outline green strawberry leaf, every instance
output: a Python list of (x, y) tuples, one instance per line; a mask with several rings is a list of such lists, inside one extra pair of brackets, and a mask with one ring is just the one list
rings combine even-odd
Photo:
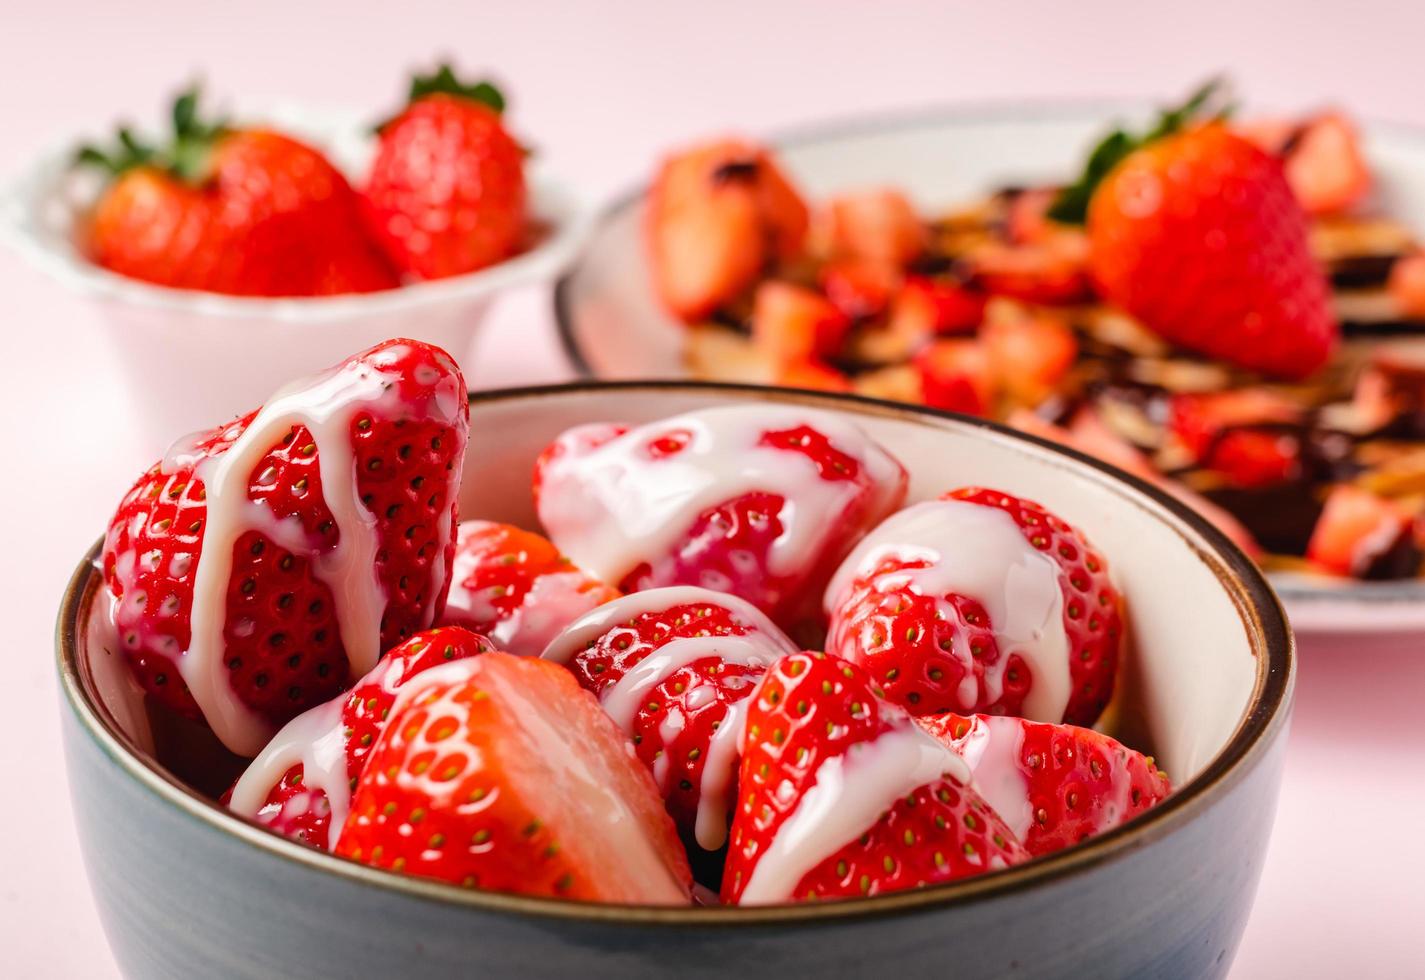
[(194, 84), (181, 92), (175, 99), (171, 110), (172, 138), (167, 144), (155, 145), (137, 136), (130, 127), (121, 124), (116, 133), (117, 147), (103, 149), (90, 145), (80, 146), (74, 157), (74, 165), (100, 167), (115, 176), (139, 166), (153, 166), (166, 170), (180, 179), (198, 182), (205, 175), (210, 152), (215, 141), (230, 130), (225, 119), (203, 122), (199, 113), (200, 87)]
[(410, 103), (431, 94), (447, 94), (467, 98), (485, 105), (497, 113), (502, 113), (506, 106), (506, 100), (497, 86), (488, 80), (483, 79), (473, 84), (465, 84), (455, 74), (451, 64), (444, 63), (431, 75), (416, 75), (412, 80), (409, 96)]
[(1151, 128), (1140, 134), (1134, 134), (1123, 128), (1115, 129), (1102, 139), (1091, 152), (1078, 179), (1061, 190), (1046, 214), (1053, 220), (1068, 224), (1081, 224), (1085, 221), (1090, 200), (1098, 186), (1123, 159), (1144, 146), (1179, 132), (1200, 121), (1228, 118), (1235, 107), (1229, 100), (1230, 88), (1222, 77), (1214, 77), (1195, 90), (1182, 104), (1162, 111)]

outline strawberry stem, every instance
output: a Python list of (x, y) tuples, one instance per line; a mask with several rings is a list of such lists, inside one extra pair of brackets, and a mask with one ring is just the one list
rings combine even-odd
[(1181, 105), (1162, 110), (1153, 126), (1142, 134), (1134, 134), (1121, 127), (1112, 130), (1092, 150), (1077, 181), (1062, 189), (1047, 213), (1050, 218), (1061, 223), (1084, 224), (1092, 195), (1104, 178), (1125, 158), (1140, 148), (1179, 132), (1196, 122), (1229, 118), (1235, 107), (1230, 100), (1230, 86), (1223, 77), (1218, 76), (1210, 79), (1193, 92)]
[(447, 94), (467, 98), (485, 105), (497, 113), (502, 113), (507, 104), (501, 91), (489, 80), (483, 79), (473, 84), (466, 84), (459, 80), (450, 64), (442, 63), (433, 75), (417, 75), (412, 78), (408, 103), (433, 94)]
[(224, 119), (204, 123), (199, 113), (200, 87), (196, 84), (184, 90), (176, 98), (171, 109), (172, 137), (166, 145), (156, 146), (140, 138), (127, 126), (120, 126), (117, 131), (117, 147), (102, 149), (93, 145), (80, 146), (74, 159), (75, 165), (99, 167), (116, 176), (128, 170), (142, 166), (158, 167), (185, 181), (198, 182), (205, 176), (210, 153), (215, 140), (231, 131)]

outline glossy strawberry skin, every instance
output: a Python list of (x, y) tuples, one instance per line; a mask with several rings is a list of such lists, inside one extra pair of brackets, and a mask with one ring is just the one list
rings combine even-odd
[[(858, 579), (834, 616), (830, 649), (863, 665), (883, 688), (887, 697), (917, 715), (957, 710), (1012, 715), (1021, 714), (1033, 677), (1018, 655), (1012, 655), (1003, 668), (1003, 690), (992, 702), (979, 677), (1003, 655), (984, 607), (972, 598), (953, 594), (943, 597), (921, 595), (908, 586), (886, 587), (879, 580), (925, 564), (888, 557), (871, 575)], [(1074, 528), (1035, 503), (987, 489), (967, 488), (948, 493), (943, 497), (999, 509), (1010, 515), (1033, 547), (1055, 558), (1064, 599), (1064, 623), (1069, 639), (1069, 665), (1072, 689), (1063, 721), (1091, 725), (1112, 696), (1122, 637), (1121, 600), (1110, 580), (1105, 561)], [(964, 661), (951, 653), (969, 649), (977, 682), (975, 704), (963, 705)], [(942, 618), (936, 598), (944, 598), (955, 615)]]
[[(347, 768), (353, 790), (376, 739), (384, 729), (400, 688), (411, 678), (437, 666), (489, 652), (493, 648), (485, 638), (462, 628), (445, 627), (423, 631), (387, 653), (380, 662), (342, 697), (341, 721), (343, 725)], [(332, 810), (323, 790), (308, 785), (302, 764), (291, 766), (269, 793), (256, 819), (276, 832), (323, 849), (329, 839)], [(303, 806), (293, 807), (288, 804), (301, 797), (307, 798)]]
[(1251, 369), (1292, 379), (1308, 376), (1326, 362), (1337, 345), (1339, 329), (1331, 309), (1325, 276), (1309, 250), (1306, 217), (1288, 185), (1279, 162), (1221, 124), (1206, 124), (1147, 145), (1131, 154), (1115, 168), (1093, 194), (1088, 212), (1092, 272), (1104, 296), (1176, 344)]
[(120, 175), (102, 196), (90, 220), (87, 245), (95, 262), (123, 275), (173, 287), (252, 296), (301, 296), (376, 291), (398, 285), (393, 269), (366, 235), (357, 197), (345, 179), (317, 150), (285, 135), (267, 130), (244, 130), (220, 137), (214, 145), (208, 175), (193, 185), (154, 167), (140, 167)]
[[(548, 661), (493, 652), (474, 660), (469, 671), (431, 683), (398, 707), (371, 753), (353, 798), (352, 810), (338, 842), (336, 853), (380, 868), (433, 878), (467, 887), (548, 897), (632, 903), (686, 904), (690, 878), (686, 858), (645, 770), (630, 758), (626, 739), (566, 670)], [(635, 834), (658, 870), (658, 880), (631, 875), (617, 863), (631, 859), (622, 849)], [(571, 792), (595, 793), (586, 812), (568, 798)], [(586, 773), (598, 786), (579, 785), (572, 773)], [(569, 758), (543, 759), (542, 751), (555, 751)], [(616, 820), (609, 800), (620, 797)]]
[[(748, 714), (737, 806), (721, 896), (726, 903), (738, 904), (751, 880), (757, 864), (825, 762), (896, 727), (912, 724), (901, 709), (883, 699), (866, 671), (842, 659), (822, 653), (808, 652), (786, 655), (769, 668)], [(975, 792), (948, 775), (919, 787), (897, 802), (863, 833), (805, 874), (792, 891), (792, 900), (857, 897), (941, 883), (1021, 861), (1027, 856), (1019, 842)]]
[[(440, 522), (454, 522), (455, 497), (468, 429), (468, 409), (460, 404), (453, 424), (426, 418), (416, 407), (465, 387), (456, 365), (442, 350), (415, 341), (388, 341), (354, 357), (400, 376), (394, 391), (409, 413), (385, 418), (361, 411), (351, 421), (359, 490), (384, 546), (377, 559), (377, 575), (388, 596), (381, 647), (391, 647), (430, 624), (444, 604), (448, 581), (433, 579), (436, 568), (448, 568), (453, 554), (453, 532), (443, 554), (437, 554)], [(109, 525), (102, 557), (105, 579), (112, 597), (120, 647), (142, 686), (169, 709), (197, 719), (199, 710), (174, 663), (189, 646), (194, 584), (204, 536), (206, 492), (196, 467), (228, 450), (255, 416), (255, 412), (203, 435), (170, 473), (155, 463), (125, 495)], [(237, 539), (227, 593), (223, 656), (235, 691), (244, 703), (276, 724), (335, 696), (351, 682), (329, 588), (314, 575), (308, 555), (293, 553), (255, 530)], [(249, 480), (248, 497), (280, 517), (300, 521), (311, 555), (333, 547), (339, 536), (323, 497), (318, 453), (305, 427), (297, 426), (256, 464)]]
[(447, 93), (437, 93), (418, 99), (381, 129), (377, 152), (364, 193), (367, 214), (373, 233), (398, 269), (417, 279), (437, 279), (475, 271), (513, 255), (523, 245), (527, 222), (523, 148), (507, 133), (499, 113), (478, 101)]
[[(714, 733), (728, 719), (731, 707), (750, 695), (765, 668), (727, 661), (715, 655), (697, 660), (676, 670), (655, 687), (637, 713), (631, 734), (638, 756), (656, 777), (670, 813), (687, 838), (695, 831), (703, 778)], [(677, 605), (661, 611), (645, 613), (611, 628), (572, 659), (568, 666), (583, 688), (597, 695), (618, 683), (628, 672), (668, 643), (684, 638), (714, 636), (745, 636), (753, 630), (725, 608), (710, 604)]]
[[(1171, 783), (1151, 758), (1126, 747), (1110, 736), (1083, 727), (1032, 722), (1020, 719), (994, 719), (995, 723), (1018, 726), (1018, 746), (1012, 760), (1024, 782), (1024, 792), (1031, 821), (1021, 841), (1033, 857), (1052, 853), (1109, 830), (1147, 811), (1171, 794)], [(953, 714), (922, 717), (917, 722), (947, 745), (961, 753), (974, 728), (976, 719)]]

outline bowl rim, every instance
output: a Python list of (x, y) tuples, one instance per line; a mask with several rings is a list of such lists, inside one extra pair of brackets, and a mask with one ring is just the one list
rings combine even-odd
[[(1002, 121), (1023, 124), (1083, 121), (1150, 110), (1153, 103), (1140, 99), (1071, 99), (1011, 100), (934, 104), (917, 108), (827, 117), (773, 130), (762, 141), (779, 149), (792, 149), (874, 134)], [(1298, 576), (1274, 577), (1276, 590), (1314, 633), (1330, 631), (1342, 616), (1351, 616), (1350, 630), (1377, 634), (1425, 630), (1425, 581), (1352, 581), (1344, 586), (1324, 577), (1319, 581)], [(557, 335), (568, 364), (580, 379), (599, 379), (578, 339), (571, 295), (575, 279), (583, 272), (585, 255), (597, 236), (613, 219), (644, 201), (651, 184), (644, 180), (618, 192), (592, 213), (583, 243), (555, 280), (550, 298)], [(1361, 117), (1364, 134), (1414, 141), (1425, 147), (1425, 125), (1380, 117)], [(1388, 622), (1370, 618), (1370, 613), (1388, 611), (1392, 617)], [(676, 377), (667, 379), (690, 382), (697, 379)], [(1361, 618), (1361, 608), (1368, 610), (1366, 618)]]
[[(443, 279), (403, 283), (396, 288), (367, 293), (325, 296), (265, 297), (239, 296), (166, 286), (131, 278), (96, 265), (74, 248), (56, 248), (39, 228), (41, 211), (54, 192), (54, 185), (71, 166), (74, 149), (84, 139), (74, 134), (54, 142), (0, 185), (0, 241), (7, 242), (36, 268), (75, 292), (99, 300), (112, 301), (148, 310), (221, 319), (265, 319), (297, 326), (418, 311), (425, 304), (479, 297), (561, 274), (578, 254), (593, 228), (594, 209), (566, 182), (540, 164), (527, 169), (530, 218), (543, 225), (544, 233), (531, 247), (485, 268)], [(328, 107), (276, 104), (251, 115), (284, 127), (306, 142), (322, 143), (314, 128), (353, 133), (363, 128), (357, 113)]]
[(1209, 568), (1233, 601), (1258, 665), (1253, 692), (1233, 734), (1202, 771), (1157, 806), (1120, 827), (1078, 845), (1012, 867), (932, 887), (836, 902), (740, 907), (617, 905), (486, 892), (382, 870), (300, 844), (219, 806), (146, 757), (93, 697), (92, 682), (79, 662), (80, 617), (103, 582), (97, 564), (102, 538), (85, 554), (67, 585), (56, 624), (56, 662), (65, 701), (80, 727), (121, 770), (177, 812), (261, 851), (337, 878), (422, 899), (492, 912), (532, 915), (543, 920), (613, 923), (642, 927), (728, 927), (791, 923), (813, 926), (904, 912), (948, 909), (981, 899), (997, 899), (1098, 867), (1175, 832), (1256, 766), (1287, 726), (1295, 679), (1297, 649), (1281, 603), (1257, 566), (1210, 523), (1162, 491), (1079, 452), (995, 423), (934, 409), (859, 396), (711, 382), (650, 380), (553, 384), (471, 392), (471, 409), (487, 404), (591, 394), (691, 391), (742, 400), (768, 400), (909, 422), (938, 430), (977, 429), (980, 437), (1007, 440), (1117, 497), (1170, 527)]

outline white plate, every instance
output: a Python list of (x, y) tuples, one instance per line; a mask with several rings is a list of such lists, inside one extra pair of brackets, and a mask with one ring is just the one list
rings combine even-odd
[[(952, 109), (914, 116), (882, 118), (812, 127), (775, 141), (781, 159), (809, 199), (815, 200), (841, 190), (887, 183), (903, 189), (924, 212), (942, 210), (1008, 184), (1060, 181), (1076, 174), (1087, 150), (1112, 122), (1142, 120), (1148, 113), (1142, 107), (1104, 104), (1068, 107)], [(641, 191), (615, 202), (600, 217), (580, 258), (556, 287), (555, 310), (566, 351), (577, 368), (599, 379), (686, 378), (680, 325), (663, 311), (651, 288), (640, 232), (644, 209)], [(1338, 584), (1299, 577), (1273, 578), (1298, 633), (1370, 633), (1374, 640), (1392, 634), (1425, 633), (1425, 584), (1415, 582)], [(1378, 193), (1387, 212), (1425, 230), (1425, 133), (1402, 126), (1367, 124), (1364, 148), (1379, 179)]]

